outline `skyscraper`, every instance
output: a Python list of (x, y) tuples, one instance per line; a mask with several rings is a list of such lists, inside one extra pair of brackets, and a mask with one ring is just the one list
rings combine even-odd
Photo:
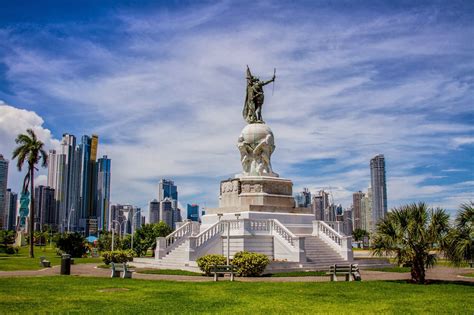
[[(181, 216), (178, 210), (178, 194), (177, 187), (172, 180), (162, 179), (159, 183), (158, 196), (158, 200), (161, 204), (165, 200), (171, 202), (171, 218), (169, 222), (167, 221), (167, 217), (162, 216), (165, 212), (168, 216), (168, 210), (162, 211), (162, 208), (160, 204), (160, 221), (165, 221), (173, 230), (175, 227), (175, 223), (181, 221)], [(168, 202), (164, 207), (164, 209), (168, 209)]]
[(364, 205), (363, 204), (363, 199), (366, 195), (362, 192), (360, 191), (353, 194), (353, 228), (356, 229), (362, 229), (363, 221), (364, 219), (365, 221), (365, 217), (362, 213)]
[(66, 197), (66, 192), (64, 192), (63, 186), (65, 163), (65, 155), (58, 153), (54, 150), (50, 150), (48, 157), (48, 171), (47, 186), (53, 188), (55, 192), (55, 202), (56, 216), (55, 220), (57, 223), (59, 231), (64, 231), (66, 227), (67, 216), (65, 212), (64, 201)]
[(177, 201), (178, 200), (178, 196), (177, 187), (172, 180), (165, 179), (161, 179), (159, 183), (158, 196), (158, 201), (161, 201), (168, 197), (169, 198)]
[(15, 230), (16, 228), (17, 206), (17, 198), (18, 198), (17, 194), (11, 191), (11, 189), (7, 189), (6, 196), (6, 209), (5, 211), (6, 213), (4, 222), (6, 231), (7, 230)]
[(199, 221), (199, 205), (195, 204), (187, 204), (187, 218), (188, 220), (197, 221), (195, 222)]
[(386, 216), (387, 210), (387, 202), (386, 179), (385, 162), (384, 155), (380, 154), (371, 159), (370, 164), (371, 176), (372, 198), (372, 225), (374, 226), (382, 219)]
[(110, 211), (109, 207), (110, 203), (110, 192), (111, 170), (111, 161), (106, 155), (99, 159), (97, 164), (98, 168), (97, 183), (97, 208), (98, 226), (99, 230), (107, 230), (109, 225), (110, 219)]
[(315, 220), (319, 220), (324, 221), (325, 219), (325, 211), (329, 206), (329, 194), (327, 193), (323, 190), (322, 190), (318, 192), (318, 195), (313, 196), (312, 205), (312, 209), (315, 216)]
[(0, 229), (3, 229), (5, 225), (6, 226), (5, 222), (6, 210), (6, 195), (7, 189), (8, 173), (8, 169), (9, 161), (5, 159), (4, 159), (3, 155), (0, 154)]
[(34, 197), (35, 196), (34, 202), (35, 210), (35, 230), (40, 231), (45, 224), (51, 227), (57, 227), (57, 222), (56, 220), (57, 216), (56, 211), (55, 192), (53, 188), (41, 185), (35, 187)]
[(173, 201), (171, 198), (166, 197), (164, 200), (160, 201), (160, 221), (161, 221), (165, 222), (168, 226), (173, 228), (173, 214), (174, 210)]
[(149, 202), (149, 218), (148, 222), (151, 224), (156, 223), (160, 221), (160, 202), (159, 202), (155, 199)]
[(79, 223), (80, 229), (84, 231), (86, 235), (95, 234), (95, 230), (97, 227), (97, 162), (96, 162), (98, 143), (98, 135), (92, 135), (92, 137), (85, 135), (81, 138), (81, 143), (78, 149), (80, 153), (81, 159), (79, 195), (80, 205), (78, 213), (79, 217)]

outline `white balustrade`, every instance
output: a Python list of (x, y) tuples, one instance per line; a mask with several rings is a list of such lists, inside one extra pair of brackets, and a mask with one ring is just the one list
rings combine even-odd
[(351, 236), (345, 236), (339, 233), (330, 226), (324, 221), (313, 221), (313, 235), (317, 236), (323, 240), (331, 246), (336, 250), (347, 260), (352, 260), (353, 256), (352, 249), (352, 240)]

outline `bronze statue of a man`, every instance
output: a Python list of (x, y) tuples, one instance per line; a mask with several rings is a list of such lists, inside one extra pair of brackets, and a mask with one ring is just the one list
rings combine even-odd
[(243, 117), (248, 124), (255, 123), (264, 123), (261, 112), (264, 101), (264, 95), (263, 86), (275, 81), (275, 72), (271, 80), (265, 81), (260, 81), (258, 77), (252, 75), (248, 66), (247, 67), (247, 84), (246, 97), (243, 112)]

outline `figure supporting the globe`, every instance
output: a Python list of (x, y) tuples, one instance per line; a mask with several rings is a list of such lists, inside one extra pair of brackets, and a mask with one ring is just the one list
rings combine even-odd
[(248, 66), (247, 67), (247, 82), (246, 97), (244, 105), (243, 113), (243, 117), (247, 123), (251, 124), (254, 123), (264, 123), (261, 112), (264, 101), (264, 95), (263, 86), (275, 81), (275, 71), (273, 76), (271, 80), (266, 81), (262, 81), (257, 77), (252, 75)]
[(273, 172), (271, 164), (271, 156), (275, 148), (273, 134), (270, 128), (265, 123), (257, 123), (253, 124), (248, 124), (242, 131), (241, 135), (239, 136), (237, 146), (240, 152), (243, 171), (242, 176), (263, 176), (278, 177), (278, 174)]

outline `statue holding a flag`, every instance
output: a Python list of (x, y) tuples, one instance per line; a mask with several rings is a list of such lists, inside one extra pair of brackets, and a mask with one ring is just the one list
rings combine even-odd
[(247, 84), (246, 97), (243, 112), (243, 117), (248, 124), (257, 123), (264, 123), (261, 112), (264, 101), (264, 95), (263, 86), (264, 86), (272, 82), (274, 83), (276, 70), (274, 70), (274, 74), (271, 80), (266, 81), (262, 81), (257, 77), (252, 75), (248, 66), (247, 67)]

